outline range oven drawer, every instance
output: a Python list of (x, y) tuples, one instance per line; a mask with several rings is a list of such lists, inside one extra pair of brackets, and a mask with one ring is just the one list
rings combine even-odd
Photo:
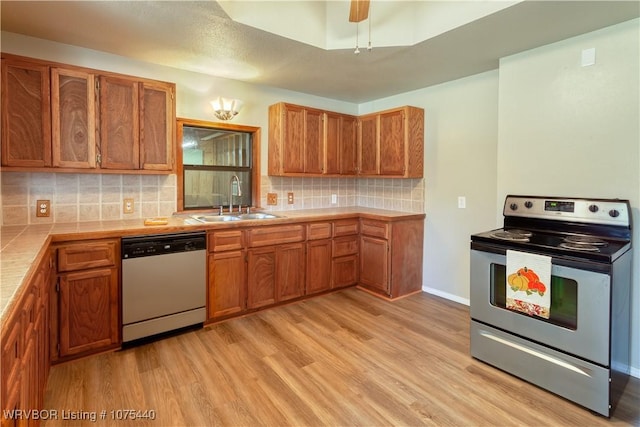
[(475, 321), (471, 321), (470, 333), (471, 337), (471, 355), (475, 358), (485, 362), (518, 377), (588, 408), (607, 417), (610, 416), (610, 393), (609, 370), (599, 366), (523, 339)]

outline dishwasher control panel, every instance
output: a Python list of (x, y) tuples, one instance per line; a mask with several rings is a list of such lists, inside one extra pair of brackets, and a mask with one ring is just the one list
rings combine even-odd
[(122, 259), (127, 259), (183, 252), (202, 250), (206, 250), (206, 233), (180, 233), (174, 234), (153, 235), (122, 238)]

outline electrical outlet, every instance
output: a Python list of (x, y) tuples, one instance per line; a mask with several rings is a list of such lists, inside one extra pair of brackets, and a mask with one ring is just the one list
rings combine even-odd
[(132, 198), (124, 198), (123, 203), (123, 213), (128, 214), (134, 213), (134, 199)]
[(459, 196), (458, 199), (458, 208), (462, 209), (466, 208), (466, 197), (464, 196)]
[(267, 205), (277, 205), (277, 193), (267, 193)]
[(292, 192), (288, 192), (287, 197), (288, 204), (293, 204), (294, 202), (294, 193)]
[(332, 194), (331, 197), (331, 203), (333, 204), (337, 204), (337, 196), (336, 194)]
[(37, 200), (36, 207), (36, 217), (49, 217), (50, 215), (50, 200)]

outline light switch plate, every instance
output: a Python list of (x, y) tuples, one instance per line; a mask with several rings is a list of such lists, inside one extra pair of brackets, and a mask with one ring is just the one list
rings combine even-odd
[(466, 208), (466, 197), (464, 196), (459, 196), (458, 199), (458, 208), (462, 209)]
[(277, 193), (267, 193), (267, 205), (277, 205)]

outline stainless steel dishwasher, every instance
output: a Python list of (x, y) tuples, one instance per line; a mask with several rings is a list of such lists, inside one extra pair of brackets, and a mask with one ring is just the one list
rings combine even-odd
[(123, 342), (128, 342), (138, 339), (198, 324), (204, 322), (206, 315), (206, 234), (203, 232), (191, 233), (167, 234), (122, 238), (122, 296)]

